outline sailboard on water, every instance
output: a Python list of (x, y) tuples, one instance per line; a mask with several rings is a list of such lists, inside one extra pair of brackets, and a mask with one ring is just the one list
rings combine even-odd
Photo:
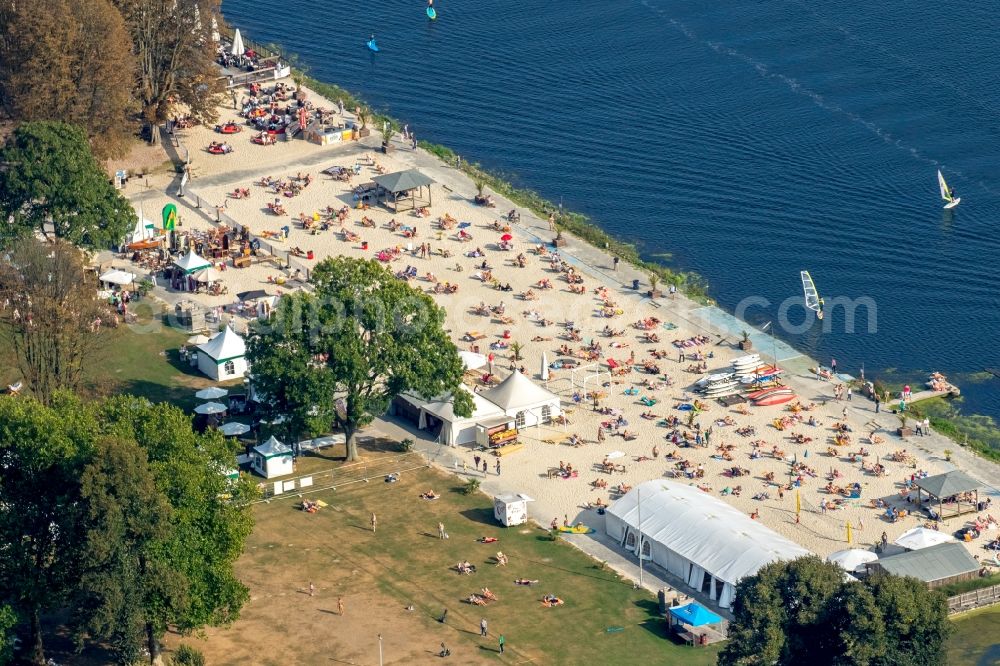
[(818, 319), (822, 320), (824, 315), (823, 310), (824, 301), (819, 296), (811, 275), (808, 271), (801, 271), (800, 273), (803, 289), (806, 307), (816, 313)]
[(435, 8), (433, 6), (433, 0), (429, 0), (428, 5), (426, 9), (426, 14), (430, 20), (436, 20), (437, 16)]
[(939, 168), (937, 174), (941, 197), (946, 202), (943, 209), (951, 209), (957, 206), (961, 201), (960, 197), (955, 197), (954, 192), (947, 184)]
[(366, 43), (369, 50), (373, 52), (379, 52), (380, 50), (376, 42), (374, 34), (373, 33), (367, 43)]

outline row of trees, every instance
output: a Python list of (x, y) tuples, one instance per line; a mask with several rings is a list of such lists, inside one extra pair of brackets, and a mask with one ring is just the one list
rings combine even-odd
[(58, 120), (84, 127), (100, 157), (124, 153), (138, 117), (146, 123), (147, 137), (157, 139), (151, 125), (166, 118), (171, 98), (189, 106), (194, 115), (210, 117), (217, 76), (212, 64), (214, 53), (210, 18), (218, 14), (219, 0), (0, 0), (0, 110), (15, 121)]
[(914, 578), (875, 574), (862, 581), (846, 581), (842, 568), (814, 557), (807, 557), (790, 562), (774, 562), (739, 583), (733, 609), (734, 619), (730, 626), (729, 640), (717, 659), (720, 666), (777, 666), (805, 664), (813, 666), (932, 666), (945, 664), (944, 643), (950, 631), (945, 597), (941, 593), (928, 590), (924, 583)]
[(49, 611), (69, 611), (69, 627), (80, 648), (93, 641), (111, 649), (120, 663), (133, 664), (147, 651), (151, 664), (159, 660), (161, 638), (169, 626), (183, 632), (235, 620), (249, 593), (234, 575), (234, 565), (251, 530), (252, 517), (246, 502), (255, 490), (249, 481), (230, 482), (222, 475), (235, 453), (218, 433), (195, 434), (189, 417), (175, 407), (125, 396), (98, 403), (84, 403), (69, 393), (58, 393), (49, 407), (27, 398), (0, 397), (0, 538), (5, 548), (0, 563), (0, 596), (8, 605), (0, 610), (0, 630), (17, 618), (29, 629), (28, 655), (32, 663), (45, 664), (40, 620)]

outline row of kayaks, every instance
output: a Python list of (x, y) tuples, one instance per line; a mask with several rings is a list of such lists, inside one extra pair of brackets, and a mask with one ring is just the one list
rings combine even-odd
[(782, 404), (795, 398), (794, 392), (789, 388), (781, 384), (782, 369), (772, 364), (763, 363), (759, 354), (750, 354), (736, 359), (732, 363), (732, 371), (709, 375), (696, 382), (697, 389), (707, 398), (722, 398), (748, 391), (746, 398), (754, 404), (762, 406)]

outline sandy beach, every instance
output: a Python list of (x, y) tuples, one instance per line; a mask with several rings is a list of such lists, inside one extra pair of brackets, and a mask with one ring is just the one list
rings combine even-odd
[[(387, 264), (395, 273), (414, 266), (413, 286), (429, 292), (448, 313), (447, 325), (459, 349), (471, 349), (466, 333), (480, 333), (479, 350), (488, 354), (491, 344), (523, 343), (522, 360), (514, 361), (509, 348), (494, 348), (496, 373), (502, 380), (515, 365), (539, 383), (543, 353), (549, 361), (572, 358), (606, 372), (608, 358), (630, 371), (599, 381), (601, 413), (567, 370), (552, 370), (546, 386), (561, 396), (568, 424), (525, 429), (521, 437), (527, 448), (502, 459), (502, 475), (493, 474), (493, 456), (483, 490), (524, 492), (535, 499), (530, 515), (542, 524), (565, 518), (603, 530), (603, 518), (587, 504), (614, 501), (620, 490), (646, 480), (669, 477), (696, 484), (821, 556), (847, 547), (847, 523), (851, 523), (854, 544), (871, 545), (886, 531), (890, 540), (927, 519), (912, 515), (890, 524), (871, 502), (879, 498), (906, 510), (904, 482), (922, 472), (933, 474), (954, 468), (918, 437), (902, 440), (886, 429), (896, 419), (884, 414), (873, 424), (874, 404), (856, 394), (851, 401), (835, 399), (834, 384), (811, 375), (809, 358), (778, 354), (786, 383), (796, 390), (797, 400), (786, 405), (726, 407), (713, 400), (692, 420), (676, 406), (692, 403), (694, 383), (704, 375), (688, 369), (703, 362), (708, 374), (727, 371), (733, 359), (744, 355), (731, 332), (713, 328), (699, 304), (665, 295), (654, 301), (631, 289), (632, 273), (623, 266), (619, 270), (602, 254), (573, 240), (559, 255), (583, 281), (572, 286), (551, 264), (552, 245), (539, 255), (539, 242), (552, 240), (547, 223), (522, 210), (519, 224), (510, 224), (505, 216), (513, 206), (499, 198), (495, 209), (473, 205), (474, 186), (463, 173), (398, 140), (389, 156), (376, 151), (378, 133), (363, 141), (321, 146), (299, 139), (270, 146), (253, 145), (251, 128), (225, 138), (235, 150), (219, 157), (205, 152), (206, 145), (222, 138), (207, 126), (185, 130), (181, 140), (194, 157), (187, 197), (176, 198), (176, 182), (151, 177), (149, 187), (130, 184), (126, 193), (153, 220), (167, 201), (177, 202), (183, 231), (214, 229), (218, 208), (257, 235), (280, 235), (281, 226), (291, 227), (287, 240), (272, 243), (279, 253), (296, 247), (313, 254), (314, 260), (295, 258), (293, 265), (306, 267), (332, 255), (374, 258), (383, 250), (394, 256)], [(389, 172), (417, 167), (436, 181), (430, 217), (418, 217), (410, 211), (394, 215), (382, 207), (358, 210), (351, 187), (369, 181), (380, 169)], [(225, 295), (160, 294), (169, 301), (191, 298), (207, 306), (231, 306), (237, 293), (261, 288), (276, 295), (299, 285), (275, 262), (261, 262), (249, 268), (224, 270)], [(325, 231), (307, 231), (298, 220), (347, 206), (346, 220)], [(257, 183), (268, 177), (286, 181), (301, 174), (313, 177), (300, 193), (289, 198)], [(706, 446), (679, 446), (668, 439), (675, 428), (661, 425), (670, 416), (679, 418), (679, 434), (712, 431)], [(609, 429), (599, 443), (598, 428), (620, 415), (627, 422), (628, 440)], [(360, 171), (348, 184), (320, 172), (334, 165)], [(848, 499), (825, 490), (829, 482), (841, 488), (860, 483), (860, 498)], [(623, 453), (612, 462), (624, 471), (604, 473), (601, 463), (610, 452)], [(847, 423), (849, 442), (836, 445), (834, 423)], [(471, 468), (475, 451), (463, 447), (452, 452)], [(549, 474), (568, 463), (578, 473), (568, 478)], [(484, 269), (511, 291), (499, 291), (483, 278)], [(266, 206), (277, 199), (289, 214), (274, 216)], [(249, 188), (250, 196), (239, 200), (227, 196), (237, 188)], [(240, 120), (229, 106), (221, 112), (220, 121)], [(861, 469), (877, 462), (886, 468), (882, 476)], [(951, 519), (941, 529), (952, 531), (962, 526), (964, 519)], [(458, 223), (443, 231), (437, 221), (447, 215)], [(456, 293), (434, 293), (437, 283), (457, 287)], [(510, 249), (500, 249), (500, 238), (510, 226)], [(778, 431), (775, 419), (802, 417)], [(481, 313), (503, 303), (505, 317)], [(983, 538), (969, 544), (970, 552), (981, 556)], [(416, 230), (416, 236), (389, 226), (392, 221)], [(772, 348), (758, 348), (763, 362), (771, 361)], [(329, 110), (336, 107), (310, 93), (310, 99)], [(700, 338), (702, 343), (679, 347), (673, 342)], [(583, 440), (577, 448), (567, 442), (573, 433)], [(781, 486), (799, 479), (799, 488), (781, 490)], [(472, 239), (457, 239), (458, 224)], [(864, 448), (869, 455), (857, 459), (851, 454)], [(836, 508), (821, 509), (823, 503), (838, 500)], [(468, 374), (470, 388), (477, 384), (477, 374)], [(430, 244), (431, 254), (421, 256), (423, 243)], [(796, 402), (803, 406), (797, 414), (787, 408)], [(874, 428), (880, 444), (867, 440)], [(802, 505), (796, 521), (796, 494)], [(195, 209), (195, 196), (207, 204)], [(733, 467), (744, 474), (730, 477)]]

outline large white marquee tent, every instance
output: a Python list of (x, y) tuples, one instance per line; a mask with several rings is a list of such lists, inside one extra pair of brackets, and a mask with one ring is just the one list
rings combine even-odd
[(474, 408), (472, 415), (466, 418), (456, 416), (453, 407), (453, 400), (450, 395), (428, 401), (422, 399), (411, 394), (404, 394), (399, 397), (419, 409), (418, 428), (422, 430), (432, 425), (432, 418), (441, 423), (440, 439), (441, 443), (453, 446), (474, 442), (476, 438), (476, 423), (485, 419), (503, 415), (503, 411), (477, 394), (473, 394)]
[(496, 386), (478, 393), (484, 398), (497, 406), (508, 416), (515, 417), (518, 427), (537, 425), (548, 422), (561, 413), (559, 396), (536, 384), (517, 370)]
[(811, 553), (721, 500), (694, 487), (676, 482), (655, 480), (641, 484), (610, 506), (606, 516), (606, 533), (628, 550), (641, 552), (643, 559), (650, 560), (687, 582), (692, 589), (703, 590), (707, 584), (709, 597), (725, 609), (732, 605), (737, 583), (769, 563), (780, 560), (791, 560)]

